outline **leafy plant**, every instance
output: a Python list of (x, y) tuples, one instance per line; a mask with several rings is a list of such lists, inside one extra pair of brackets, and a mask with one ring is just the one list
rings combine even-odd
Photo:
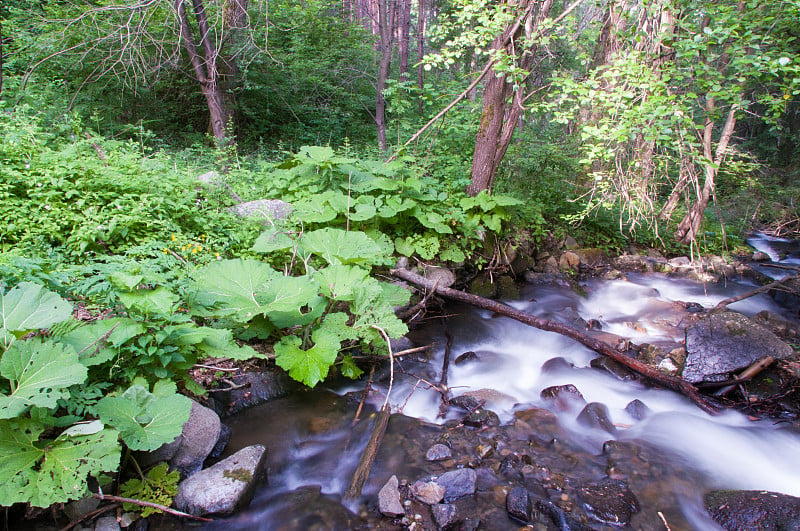
[[(167, 463), (161, 463), (151, 468), (141, 479), (133, 478), (120, 485), (120, 491), (122, 496), (165, 506), (170, 506), (174, 498), (178, 493), (178, 483), (180, 479), (180, 474), (177, 470), (170, 472)], [(146, 518), (162, 511), (153, 507), (143, 506), (131, 503), (123, 503), (124, 510), (141, 512), (142, 517)]]

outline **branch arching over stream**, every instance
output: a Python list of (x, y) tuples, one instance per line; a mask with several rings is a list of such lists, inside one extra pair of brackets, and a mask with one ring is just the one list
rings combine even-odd
[(450, 288), (439, 287), (424, 277), (405, 269), (392, 269), (390, 272), (393, 276), (432, 291), (446, 298), (465, 303), (494, 312), (539, 329), (558, 333), (576, 341), (596, 352), (606, 356), (622, 364), (646, 378), (665, 387), (681, 393), (691, 399), (701, 410), (713, 415), (720, 413), (719, 409), (704, 398), (695, 387), (681, 378), (661, 372), (627, 356), (616, 348), (584, 332), (558, 322), (533, 316), (502, 303)]

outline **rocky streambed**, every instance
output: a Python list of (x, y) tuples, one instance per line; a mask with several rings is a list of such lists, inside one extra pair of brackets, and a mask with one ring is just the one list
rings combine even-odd
[[(744, 367), (769, 354), (777, 360), (761, 375), (736, 384), (730, 393), (711, 400), (739, 409), (709, 416), (680, 394), (649, 385), (628, 370), (560, 335), (531, 328), (491, 313), (458, 304), (445, 307), (446, 323), (433, 318), (409, 335), (415, 345), (433, 345), (429, 352), (396, 359), (391, 392), (387, 366), (367, 393), (372, 412), (354, 421), (364, 386), (346, 386), (301, 393), (250, 409), (232, 419), (231, 451), (257, 443), (268, 447), (269, 480), (244, 512), (206, 527), (212, 529), (614, 529), (622, 527), (640, 530), (795, 529), (800, 525), (800, 433), (797, 429), (797, 341), (796, 309), (780, 306), (767, 294), (750, 297), (712, 315), (708, 310), (727, 297), (749, 291), (754, 285), (731, 282), (699, 282), (679, 275), (630, 273), (610, 279), (587, 279), (578, 287), (548, 275), (532, 276), (510, 305), (532, 314), (580, 327), (612, 342), (624, 336), (631, 354), (668, 373), (687, 370), (692, 381), (721, 388)], [(388, 392), (393, 413), (361, 498), (343, 502), (343, 495), (369, 439), (375, 415)], [(441, 383), (443, 355), (449, 344), (452, 360), (448, 370), (449, 406), (442, 407)], [(735, 365), (726, 365), (718, 356), (723, 352), (742, 357)]]

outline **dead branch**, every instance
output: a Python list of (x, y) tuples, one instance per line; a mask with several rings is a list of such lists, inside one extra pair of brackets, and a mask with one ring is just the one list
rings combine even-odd
[(729, 305), (753, 296), (779, 287), (783, 284), (788, 282), (788, 281), (800, 278), (800, 274), (795, 274), (754, 289), (740, 295), (724, 299), (717, 304), (710, 312), (717, 312), (725, 308)]
[(366, 447), (343, 498), (346, 501), (354, 501), (360, 497), (364, 484), (367, 480), (381, 443), (387, 426), (390, 415), (390, 407), (386, 404), (377, 414), (375, 423), (369, 440)]
[(102, 501), (108, 500), (116, 502), (129, 503), (145, 507), (150, 507), (172, 515), (193, 520), (205, 522), (211, 522), (214, 520), (207, 518), (193, 515), (172, 509), (163, 505), (136, 499), (103, 494), (99, 493), (95, 493), (91, 496)]
[[(598, 353), (606, 356), (628, 367), (644, 377), (665, 387), (674, 390), (683, 394), (693, 401), (700, 409), (710, 414), (719, 414), (719, 409), (710, 403), (698, 392), (696, 388), (681, 378), (663, 373), (627, 356), (616, 348), (608, 344), (598, 340), (584, 332), (555, 321), (539, 318), (523, 312), (504, 304), (450, 288), (439, 287), (435, 291), (443, 297), (465, 303), (497, 313), (542, 330), (555, 332), (570, 338)], [(431, 282), (423, 277), (407, 270), (401, 269), (394, 269), (389, 272), (398, 278), (429, 289), (433, 287)]]
[(758, 360), (745, 370), (736, 378), (736, 382), (721, 389), (715, 392), (713, 396), (723, 396), (727, 394), (737, 386), (743, 382), (751, 379), (774, 362), (774, 358), (771, 356), (766, 356)]

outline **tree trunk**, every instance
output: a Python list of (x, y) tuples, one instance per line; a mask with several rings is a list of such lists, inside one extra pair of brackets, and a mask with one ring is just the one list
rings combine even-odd
[(408, 76), (409, 52), (410, 31), (411, 19), (411, 0), (402, 0), (399, 9), (399, 28), (400, 32), (399, 41), (399, 77), (400, 81), (405, 81)]
[[(488, 78), (485, 85), (481, 118), (474, 151), (471, 172), (471, 182), (466, 190), (469, 195), (476, 195), (484, 190), (491, 191), (498, 167), (508, 148), (523, 110), (525, 80), (520, 82), (517, 90), (503, 78), (494, 75)], [(537, 46), (533, 45), (524, 50), (519, 50), (514, 43), (524, 37), (530, 38), (538, 31), (552, 6), (552, 0), (545, 0), (540, 4), (534, 17), (535, 2), (531, 0), (522, 0), (519, 5), (523, 13), (514, 25), (506, 29), (493, 43), (493, 50), (505, 49), (510, 57), (515, 58), (520, 68), (530, 72), (536, 56)]]
[(185, 5), (185, 0), (175, 0), (175, 8), (179, 23), (181, 40), (190, 60), (197, 81), (206, 100), (209, 111), (210, 125), (212, 133), (219, 143), (224, 144), (229, 143), (226, 127), (230, 117), (230, 110), (225, 100), (224, 90), (220, 85), (218, 65), (219, 53), (211, 39), (212, 35), (210, 31), (204, 5), (202, 0), (192, 0), (193, 11), (198, 30), (199, 42), (196, 42), (191, 27)]
[(706, 119), (703, 138), (703, 145), (705, 161), (705, 179), (702, 190), (699, 191), (697, 200), (690, 208), (676, 230), (675, 239), (682, 243), (688, 244), (694, 241), (698, 233), (706, 209), (714, 189), (716, 175), (726, 153), (729, 142), (733, 134), (736, 123), (736, 113), (738, 109), (735, 105), (730, 109), (718, 142), (716, 152), (712, 154), (712, 149), (714, 122), (711, 117), (715, 109), (715, 99), (709, 95), (706, 100)]
[(422, 63), (425, 53), (425, 33), (426, 23), (425, 0), (418, 0), (417, 38), (417, 58), (418, 62), (417, 73), (417, 85), (420, 92), (420, 97), (418, 101), (418, 112), (421, 116), (424, 111), (423, 100), (421, 96), (424, 85), (424, 69)]
[(389, 74), (392, 56), (394, 36), (394, 25), (396, 6), (396, 0), (378, 0), (378, 21), (379, 37), (378, 46), (380, 55), (377, 81), (376, 86), (376, 107), (375, 118), (380, 149), (385, 152), (388, 148), (386, 133), (386, 101), (383, 94)]

